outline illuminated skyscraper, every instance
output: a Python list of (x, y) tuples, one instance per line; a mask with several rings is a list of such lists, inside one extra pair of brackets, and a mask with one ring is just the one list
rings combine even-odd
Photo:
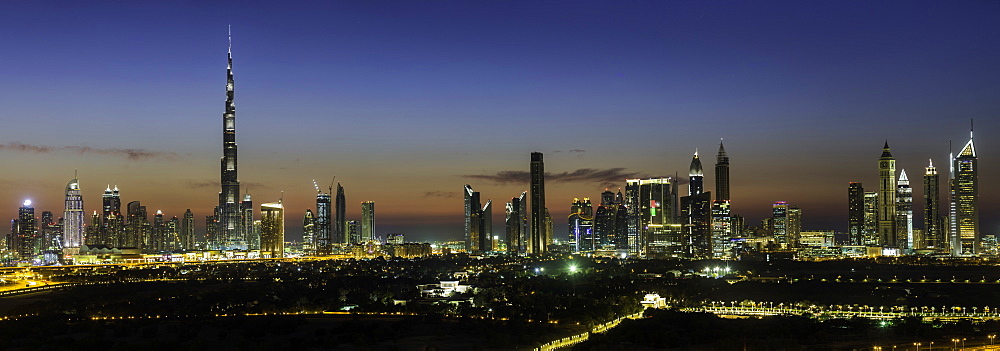
[(676, 224), (678, 221), (676, 208), (678, 200), (676, 192), (676, 182), (670, 177), (662, 178), (638, 179), (626, 179), (625, 203), (630, 213), (629, 226), (628, 250), (631, 255), (640, 255), (644, 252), (649, 240), (650, 233), (650, 225), (656, 224), (661, 225)]
[(918, 241), (914, 238), (913, 223), (912, 198), (912, 191), (905, 170), (901, 170), (901, 174), (897, 186), (897, 222), (896, 226), (897, 230), (897, 237), (900, 242), (898, 248), (912, 250), (921, 247), (917, 247)]
[(547, 246), (549, 242), (547, 236), (547, 230), (545, 220), (545, 213), (546, 209), (545, 198), (544, 169), (543, 154), (539, 152), (532, 152), (530, 164), (530, 220), (531, 228), (529, 233), (528, 254), (541, 255), (547, 252)]
[(711, 192), (704, 192), (703, 183), (704, 172), (698, 154), (697, 149), (692, 158), (689, 170), (689, 196), (681, 198), (681, 209), (683, 221), (682, 225), (686, 233), (687, 251), (690, 257), (708, 257), (712, 255), (712, 201)]
[(18, 260), (24, 261), (33, 259), (36, 253), (37, 225), (31, 200), (25, 200), (19, 209), (18, 218), (16, 221), (15, 242), (14, 249)]
[(860, 245), (872, 246), (879, 245), (878, 228), (878, 192), (872, 191), (868, 192), (864, 192), (864, 220), (862, 230), (861, 241)]
[(284, 214), (282, 202), (279, 200), (278, 202), (266, 203), (262, 204), (260, 209), (261, 217), (260, 223), (261, 249), (263, 255), (267, 251), (271, 258), (279, 258), (283, 257), (284, 246)]
[(347, 231), (349, 239), (352, 244), (357, 244), (362, 243), (362, 239), (360, 229), (360, 224), (358, 220), (347, 221)]
[(962, 149), (957, 157), (953, 158), (952, 167), (952, 179), (951, 183), (952, 193), (952, 232), (956, 245), (952, 252), (958, 255), (974, 255), (979, 253), (979, 244), (981, 239), (979, 226), (978, 205), (978, 171), (977, 156), (971, 132), (970, 139)]
[(164, 219), (162, 212), (158, 209), (153, 219), (151, 240), (147, 243), (152, 252), (158, 252), (167, 250), (166, 242), (168, 241)]
[(63, 241), (63, 247), (72, 253), (77, 252), (83, 242), (85, 231), (85, 225), (83, 203), (80, 186), (78, 179), (75, 178), (68, 183), (65, 192), (64, 220), (63, 233), (64, 231)]
[(481, 234), (479, 238), (479, 242), (478, 247), (480, 251), (492, 251), (493, 245), (492, 240), (493, 236), (492, 227), (492, 200), (487, 200), (486, 204), (480, 209), (481, 220)]
[(712, 234), (711, 238), (712, 256), (716, 258), (727, 258), (731, 256), (730, 238), (734, 237), (734, 229), (732, 223), (732, 219), (730, 199), (729, 170), (729, 158), (724, 148), (721, 139), (715, 167), (716, 187), (716, 200), (712, 205)]
[(120, 191), (116, 185), (112, 191), (109, 185), (102, 196), (103, 207), (100, 237), (97, 243), (111, 247), (121, 247), (124, 234), (124, 218), (121, 212), (121, 206)]
[(473, 190), (472, 186), (467, 184), (464, 187), (464, 204), (465, 226), (465, 243), (467, 251), (473, 253), (480, 252), (480, 238), (484, 235), (482, 226), (483, 222), (480, 207), (480, 193)]
[(897, 203), (895, 169), (895, 161), (891, 154), (889, 146), (886, 142), (881, 156), (879, 160), (880, 183), (878, 200), (879, 202), (879, 221), (878, 225), (879, 241), (879, 245), (886, 247), (899, 247), (899, 243), (897, 239), (896, 220)]
[(522, 192), (521, 196), (513, 198), (506, 205), (505, 211), (506, 215), (505, 219), (505, 223), (507, 242), (507, 249), (508, 253), (516, 255), (521, 255), (525, 253), (525, 243), (527, 239), (525, 235), (528, 231), (527, 216), (525, 212), (527, 199), (527, 192)]
[(689, 195), (696, 195), (700, 194), (704, 191), (703, 184), (704, 172), (698, 154), (697, 149), (693, 156), (690, 167), (689, 174)]
[(862, 183), (858, 182), (850, 182), (848, 192), (848, 217), (849, 221), (848, 232), (848, 237), (850, 245), (862, 245), (863, 240), (862, 236), (865, 221), (864, 194)]
[(592, 204), (589, 198), (584, 198), (582, 201), (578, 198), (574, 198), (568, 219), (569, 233), (569, 240), (572, 252), (590, 252), (600, 247), (600, 243), (594, 233), (594, 221)]
[(801, 211), (796, 207), (784, 201), (778, 201), (773, 204), (772, 211), (772, 219), (771, 224), (773, 228), (773, 235), (776, 243), (780, 245), (782, 249), (789, 249), (799, 247), (799, 235), (801, 231)]
[(179, 230), (182, 243), (182, 249), (187, 250), (194, 250), (197, 246), (198, 241), (195, 235), (195, 223), (194, 216), (190, 209), (187, 209), (183, 215), (183, 219), (181, 221)]
[(255, 225), (255, 220), (253, 203), (250, 194), (246, 192), (240, 206), (242, 213), (242, 225), (243, 237), (247, 245), (247, 249), (254, 250), (260, 250), (260, 240), (259, 231)]
[(165, 250), (170, 250), (170, 251), (182, 249), (182, 240), (180, 236), (180, 219), (176, 216), (172, 216), (170, 220), (166, 222), (166, 231), (167, 237), (165, 246), (166, 246)]
[(345, 244), (350, 244), (351, 242), (347, 226), (346, 211), (346, 200), (343, 186), (338, 181), (337, 185), (337, 189), (335, 201), (335, 208), (334, 227), (336, 236), (335, 237), (338, 243)]
[(151, 232), (151, 226), (148, 219), (146, 207), (141, 205), (140, 201), (132, 201), (127, 204), (127, 224), (123, 243), (122, 247), (146, 249), (145, 243)]
[(315, 249), (316, 221), (313, 213), (309, 208), (305, 212), (303, 220), (303, 236), (302, 249), (306, 255), (315, 255)]
[(331, 194), (321, 192), (317, 186), (316, 206), (317, 212), (316, 211), (315, 224), (316, 228), (314, 242), (315, 253), (318, 255), (329, 255), (332, 249), (333, 231), (331, 205)]
[(731, 200), (730, 196), (729, 173), (729, 158), (724, 148), (723, 144), (720, 139), (719, 150), (717, 156), (717, 162), (715, 166), (716, 186), (716, 201), (727, 201)]
[(235, 131), (235, 119), (236, 111), (234, 99), (234, 79), (232, 65), (231, 42), (231, 36), (228, 54), (226, 97), (226, 107), (223, 117), (223, 156), (221, 160), (221, 190), (219, 194), (219, 201), (217, 217), (218, 228), (215, 233), (213, 248), (218, 249), (247, 249), (247, 244), (244, 236), (246, 233), (243, 229), (243, 213), (239, 200), (240, 186), (237, 169), (237, 147)]
[(614, 243), (617, 232), (616, 223), (617, 221), (616, 216), (619, 204), (616, 202), (616, 198), (613, 192), (607, 190), (602, 193), (601, 202), (596, 211), (594, 219), (594, 234), (596, 238), (598, 249), (604, 246), (610, 245)]
[(711, 243), (712, 257), (717, 258), (728, 258), (732, 256), (732, 248), (730, 244), (730, 240), (733, 236), (732, 225), (731, 209), (729, 200), (717, 200), (712, 203), (712, 211)]
[(361, 234), (361, 240), (366, 241), (378, 241), (375, 230), (375, 205), (373, 201), (367, 201), (362, 203), (362, 219), (360, 224)]
[(925, 244), (927, 248), (941, 249), (947, 246), (942, 237), (944, 227), (940, 211), (940, 200), (939, 175), (931, 160), (929, 160), (929, 166), (925, 169), (924, 182), (924, 228)]

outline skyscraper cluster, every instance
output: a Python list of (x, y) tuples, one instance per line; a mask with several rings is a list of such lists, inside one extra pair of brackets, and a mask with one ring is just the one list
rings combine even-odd
[(941, 213), (940, 186), (940, 175), (930, 159), (923, 177), (923, 198), (924, 204), (922, 229), (914, 229), (913, 192), (906, 171), (902, 170), (896, 176), (896, 162), (886, 141), (878, 162), (880, 183), (877, 192), (865, 192), (861, 183), (851, 182), (848, 190), (849, 242), (854, 245), (882, 247), (895, 254), (930, 253), (938, 252), (959, 256), (975, 255), (981, 253), (980, 243), (981, 239), (978, 217), (978, 170), (977, 159), (972, 133), (970, 138), (957, 156), (950, 154), (948, 187), (949, 191), (949, 212), (946, 216)]

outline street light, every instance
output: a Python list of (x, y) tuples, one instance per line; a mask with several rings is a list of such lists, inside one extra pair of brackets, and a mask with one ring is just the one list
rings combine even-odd
[(578, 269), (578, 268), (575, 264), (568, 266), (570, 273), (576, 273)]

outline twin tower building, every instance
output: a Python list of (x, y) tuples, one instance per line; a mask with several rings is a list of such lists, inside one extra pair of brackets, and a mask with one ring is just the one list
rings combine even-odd
[(946, 253), (956, 256), (973, 256), (981, 253), (981, 238), (978, 214), (978, 173), (977, 156), (971, 131), (970, 138), (957, 156), (951, 153), (948, 176), (949, 204), (946, 211), (942, 212), (940, 194), (940, 175), (931, 160), (926, 168), (923, 179), (923, 189), (924, 209), (922, 230), (914, 228), (913, 197), (909, 179), (904, 169), (896, 177), (896, 164), (887, 141), (878, 162), (880, 180), (878, 191), (865, 192), (860, 182), (850, 182), (848, 193), (849, 201), (849, 239), (852, 245), (869, 246), (881, 246), (894, 254), (933, 253)]
[(697, 150), (692, 159), (688, 176), (687, 196), (681, 196), (678, 189), (680, 182), (677, 176), (645, 179), (626, 179), (625, 193), (602, 192), (602, 201), (595, 214), (589, 199), (573, 199), (569, 217), (569, 235), (566, 241), (555, 239), (552, 220), (545, 202), (544, 166), (542, 153), (531, 153), (529, 189), (505, 204), (505, 241), (492, 234), (492, 200), (482, 204), (479, 193), (469, 185), (465, 185), (465, 240), (469, 253), (502, 252), (518, 255), (540, 255), (552, 250), (632, 257), (728, 257), (731, 253), (732, 223), (730, 211), (729, 172), (729, 158), (721, 142), (715, 168), (716, 194), (713, 200), (711, 192), (704, 191), (704, 172)]

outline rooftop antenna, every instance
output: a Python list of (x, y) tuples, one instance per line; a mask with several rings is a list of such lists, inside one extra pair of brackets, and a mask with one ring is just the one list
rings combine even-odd
[(231, 37), (231, 25), (229, 25), (228, 28), (228, 37), (229, 45), (228, 50), (230, 54), (231, 52), (231, 48), (232, 44)]

